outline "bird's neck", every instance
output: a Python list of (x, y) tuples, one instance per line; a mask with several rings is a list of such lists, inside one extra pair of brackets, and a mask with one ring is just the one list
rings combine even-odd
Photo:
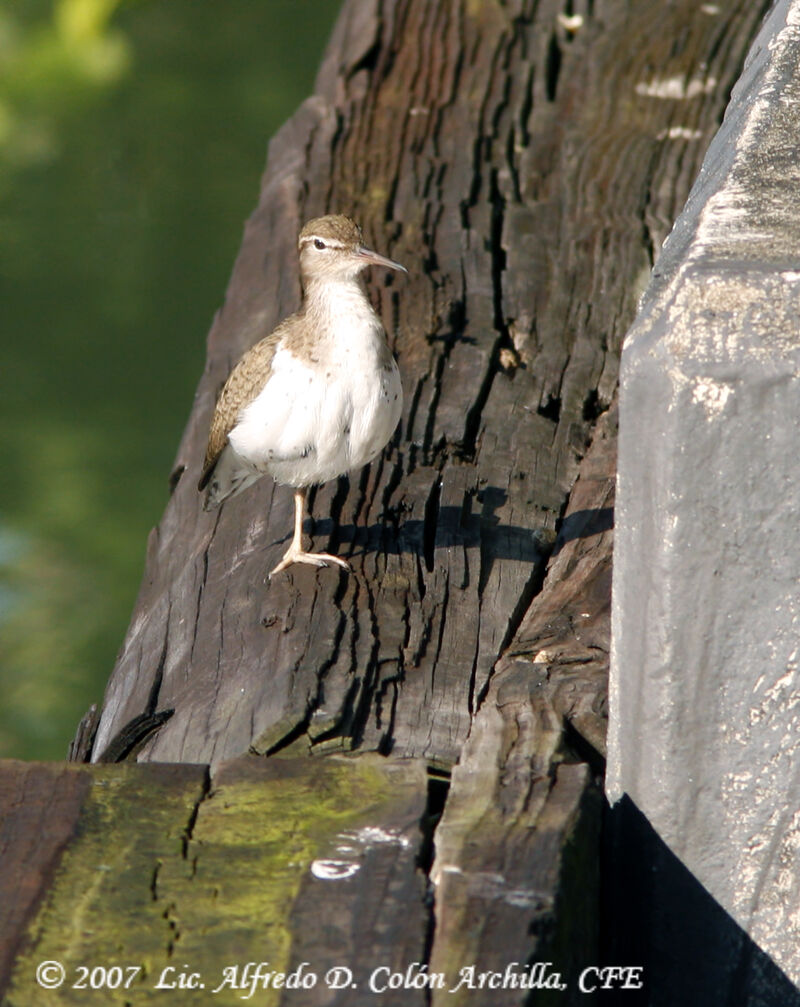
[(309, 328), (313, 329), (318, 339), (324, 339), (328, 333), (333, 339), (342, 327), (352, 330), (372, 330), (383, 331), (379, 320), (369, 301), (364, 283), (359, 277), (339, 280), (312, 280), (306, 284), (301, 312)]
[(303, 304), (305, 310), (327, 310), (338, 301), (343, 304), (348, 304), (360, 301), (368, 301), (365, 284), (359, 275), (340, 279), (328, 277), (320, 278), (304, 277), (303, 284), (304, 297)]

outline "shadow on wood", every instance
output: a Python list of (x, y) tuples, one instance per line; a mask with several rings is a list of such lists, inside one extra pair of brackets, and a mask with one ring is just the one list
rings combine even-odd
[(799, 1007), (800, 992), (767, 954), (762, 951), (668, 848), (627, 794), (608, 811), (606, 863), (611, 867), (604, 881), (604, 933), (607, 937), (606, 960), (616, 962), (636, 962), (644, 967), (645, 987), (640, 993), (625, 994), (625, 1002), (637, 1007), (643, 1004), (703, 1004), (726, 1005), (757, 1004), (761, 1007)]

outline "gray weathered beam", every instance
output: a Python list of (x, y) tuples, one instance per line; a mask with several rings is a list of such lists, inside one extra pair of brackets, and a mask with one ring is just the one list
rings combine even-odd
[[(760, 32), (692, 193), (662, 253), (623, 353), (614, 581), (612, 681), (608, 789), (611, 800), (625, 800), (735, 924), (795, 982), (800, 984), (800, 720), (798, 662), (800, 643), (800, 465), (796, 439), (800, 412), (800, 157), (800, 2), (779, 0)], [(663, 937), (665, 918), (681, 919), (664, 853), (661, 871), (651, 875), (653, 913), (646, 922), (655, 983), (674, 972), (678, 964)], [(789, 1002), (747, 994), (758, 958), (744, 959), (737, 936), (716, 959), (696, 963), (699, 1002), (737, 976), (739, 1003)], [(684, 960), (675, 975), (685, 978), (690, 972)]]

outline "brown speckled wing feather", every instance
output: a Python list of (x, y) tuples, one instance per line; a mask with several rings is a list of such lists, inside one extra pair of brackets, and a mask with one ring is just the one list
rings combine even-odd
[(241, 413), (257, 396), (263, 388), (266, 374), (269, 369), (277, 347), (282, 338), (291, 319), (287, 319), (271, 333), (248, 350), (233, 369), (219, 395), (211, 423), (202, 475), (197, 487), (200, 491), (206, 486), (218, 459), (226, 444), (230, 432), (236, 424)]

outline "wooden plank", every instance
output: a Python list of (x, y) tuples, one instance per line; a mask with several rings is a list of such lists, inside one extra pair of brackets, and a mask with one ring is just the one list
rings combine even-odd
[[(2, 981), (9, 983), (3, 1007), (97, 1002), (136, 1005), (171, 996), (188, 1005), (214, 1003), (236, 1005), (248, 989), (244, 971), (249, 961), (273, 972), (306, 971), (319, 977), (314, 990), (258, 989), (258, 1003), (340, 1004), (342, 993), (324, 979), (329, 967), (348, 967), (367, 996), (367, 978), (377, 967), (402, 967), (409, 958), (423, 959), (431, 915), (425, 901), (426, 877), (417, 867), (424, 838), (419, 827), (427, 805), (427, 779), (423, 765), (368, 754), (356, 757), (259, 759), (249, 756), (225, 765), (209, 783), (205, 766), (156, 764), (80, 767), (2, 766), (3, 794), (12, 793), (22, 835), (30, 844), (29, 819), (36, 811), (34, 782), (42, 796), (56, 780), (64, 795), (54, 810), (68, 810), (69, 843), (39, 885), (39, 911), (26, 923), (17, 912), (4, 923), (4, 934), (11, 933)], [(66, 982), (51, 991), (36, 984), (36, 966), (48, 961), (62, 964)], [(99, 989), (91, 987), (80, 966), (123, 969), (123, 985), (112, 986), (98, 973)], [(19, 864), (27, 873), (49, 842), (42, 842)], [(80, 803), (72, 798), (64, 781), (82, 786)], [(10, 895), (24, 894), (25, 885), (18, 883)], [(347, 1003), (368, 1002), (353, 992)], [(193, 987), (178, 985), (196, 974)]]
[[(370, 983), (384, 983), (389, 974), (404, 972), (412, 962), (425, 962), (431, 917), (428, 901), (428, 878), (419, 866), (426, 838), (420, 830), (428, 800), (427, 778), (421, 763), (370, 756), (361, 756), (337, 762), (337, 779), (346, 785), (335, 789), (344, 811), (336, 827), (319, 843), (315, 860), (303, 876), (287, 922), (291, 935), (290, 972), (304, 964), (322, 978), (343, 967), (351, 972), (353, 985), (338, 990), (322, 980), (311, 990), (286, 991), (280, 1004), (310, 1007), (345, 1004), (351, 1007), (370, 1007), (377, 997)], [(427, 1003), (425, 991), (385, 989), (379, 999), (393, 1007)], [(356, 788), (347, 785), (348, 778), (354, 781)]]
[[(437, 853), (432, 874), (437, 884), (435, 938), (431, 953), (430, 972), (446, 977), (444, 986), (433, 991), (432, 1005), (483, 1003), (498, 1007), (520, 1007), (535, 996), (537, 1003), (571, 1004), (584, 1002), (577, 981), (586, 964), (600, 961), (598, 913), (599, 867), (598, 850), (602, 801), (599, 788), (587, 788), (589, 775), (585, 764), (560, 765), (551, 772), (547, 765), (553, 754), (547, 737), (558, 737), (558, 729), (540, 732), (535, 729), (541, 714), (523, 695), (505, 701), (500, 712), (504, 729), (497, 732), (489, 721), (469, 744), (465, 762), (454, 772), (454, 786), (437, 833)], [(482, 985), (481, 973), (496, 976), (493, 985)], [(500, 782), (494, 772), (499, 761), (505, 778)], [(496, 742), (505, 741), (505, 752)]]
[[(2, 903), (4, 959), (0, 964), (0, 989), (6, 990), (4, 1005), (83, 1003), (88, 990), (71, 988), (78, 976), (77, 966), (120, 963), (120, 949), (128, 939), (137, 943), (136, 954), (127, 964), (139, 965), (165, 946), (168, 926), (152, 893), (160, 858), (181, 857), (183, 842), (205, 787), (206, 767), (181, 765), (161, 766), (88, 767), (3, 762), (0, 766), (0, 791), (2, 795), (3, 883), (12, 889)], [(68, 981), (63, 988), (50, 992), (36, 984), (35, 973), (38, 962), (60, 960), (67, 971)]]

